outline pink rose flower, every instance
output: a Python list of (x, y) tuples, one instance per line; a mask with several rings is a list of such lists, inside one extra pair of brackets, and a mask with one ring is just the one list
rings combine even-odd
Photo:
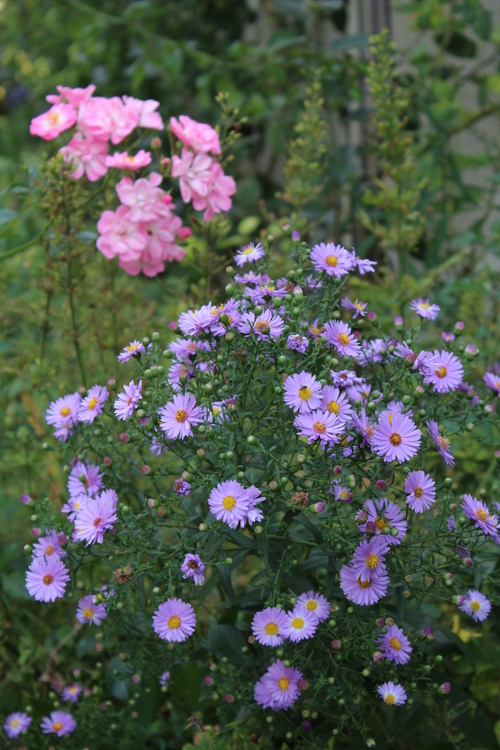
[(151, 163), (151, 154), (142, 149), (134, 155), (129, 156), (128, 152), (117, 152), (106, 157), (105, 163), (108, 168), (124, 169), (130, 171), (135, 171), (144, 167)]
[(119, 143), (137, 127), (140, 118), (132, 104), (126, 104), (118, 97), (107, 98), (101, 97), (94, 97), (82, 102), (79, 108), (78, 119), (79, 130), (85, 135), (100, 140), (110, 140), (115, 145)]
[(147, 129), (164, 130), (164, 123), (159, 113), (155, 111), (159, 106), (159, 102), (151, 99), (143, 101), (132, 97), (124, 96), (123, 99), (126, 105), (132, 106), (139, 117), (139, 126)]
[(217, 155), (221, 153), (219, 138), (218, 134), (210, 125), (198, 122), (185, 115), (180, 115), (178, 120), (174, 117), (170, 117), (170, 127), (174, 135), (186, 146), (190, 146), (196, 151)]
[(77, 119), (77, 115), (74, 109), (70, 104), (58, 103), (52, 106), (48, 111), (32, 119), (30, 126), (30, 134), (38, 136), (45, 140), (52, 140), (59, 136), (60, 134), (74, 125)]
[(75, 179), (80, 179), (84, 173), (91, 182), (94, 182), (107, 173), (108, 169), (106, 162), (108, 150), (108, 143), (90, 138), (83, 138), (77, 134), (72, 138), (68, 144), (60, 149), (65, 162), (71, 162), (74, 167), (74, 171), (69, 175)]

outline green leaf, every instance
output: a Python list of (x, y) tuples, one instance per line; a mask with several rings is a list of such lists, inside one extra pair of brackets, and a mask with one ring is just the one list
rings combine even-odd
[(368, 47), (370, 34), (366, 33), (359, 33), (355, 34), (345, 35), (333, 42), (331, 48), (333, 52), (342, 51), (350, 49), (356, 49)]
[(0, 208), (0, 225), (5, 224), (6, 224), (10, 221), (17, 216), (17, 212), (10, 209), (4, 208)]
[(247, 643), (242, 633), (233, 626), (228, 624), (220, 624), (212, 623), (209, 630), (208, 643), (209, 650), (216, 654), (217, 657), (221, 659), (226, 656), (232, 664), (241, 666), (248, 662), (241, 650)]

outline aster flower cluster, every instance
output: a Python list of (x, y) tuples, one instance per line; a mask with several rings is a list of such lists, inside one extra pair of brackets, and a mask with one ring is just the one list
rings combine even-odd
[[(80, 594), (71, 615), (87, 632), (99, 634), (104, 659), (116, 658), (133, 675), (148, 673), (165, 693), (181, 691), (187, 672), (200, 690), (200, 712), (208, 706), (227, 724), (244, 710), (259, 727), (280, 726), (275, 732), (296, 731), (304, 748), (316, 715), (342, 732), (368, 732), (364, 718), (375, 700), (392, 710), (447, 693), (430, 619), (439, 607), (449, 630), (460, 617), (472, 629), (489, 628), (488, 615), (498, 600), (495, 574), (483, 562), (500, 541), (497, 490), (490, 475), (458, 488), (452, 470), (460, 449), (479, 433), (486, 450), (494, 414), (486, 400), (495, 403), (498, 391), (481, 384), (460, 341), (433, 334), (437, 311), (418, 300), (408, 309), (408, 321), (387, 329), (348, 288), (352, 274), (374, 272), (375, 266), (332, 242), (310, 248), (296, 236), (288, 238), (296, 261), (286, 277), (273, 279), (269, 248), (263, 242), (237, 251), (225, 302), (210, 302), (179, 315), (177, 336), (162, 341), (159, 332), (133, 341), (118, 355), (121, 380), (52, 402), (46, 420), (55, 429), (68, 474), (66, 501), (56, 516), (43, 501), (37, 505), (40, 521), (27, 582), (29, 595), (47, 602), (64, 595), (69, 580), (93, 580)], [(79, 697), (80, 682), (70, 679), (65, 687), (65, 706)], [(95, 578), (84, 578), (77, 570), (95, 565)], [(479, 391), (476, 401), (464, 377)], [(369, 300), (368, 284), (360, 296)]]
[[(236, 191), (235, 179), (225, 174), (218, 158), (221, 154), (219, 135), (210, 125), (198, 122), (185, 115), (170, 118), (170, 131), (175, 141), (180, 144), (180, 155), (174, 153), (171, 158), (158, 155), (158, 170), (133, 180), (132, 174), (149, 168), (153, 159), (151, 152), (140, 149), (134, 154), (125, 150), (109, 153), (109, 147), (123, 145), (136, 129), (162, 131), (166, 128), (158, 110), (160, 103), (154, 100), (140, 100), (129, 96), (108, 98), (94, 95), (96, 87), (90, 84), (86, 89), (57, 86), (58, 94), (46, 96), (51, 108), (33, 119), (30, 126), (31, 135), (50, 141), (69, 131), (73, 134), (68, 143), (59, 149), (64, 161), (70, 165), (70, 177), (78, 180), (85, 176), (91, 183), (101, 179), (112, 169), (125, 174), (115, 185), (119, 204), (116, 210), (105, 210), (96, 224), (99, 235), (95, 246), (108, 259), (117, 257), (120, 267), (131, 275), (143, 274), (152, 277), (164, 271), (166, 262), (181, 261), (187, 251), (178, 243), (191, 235), (191, 231), (176, 214), (172, 196), (160, 187), (165, 175), (177, 179), (183, 203), (191, 203), (196, 211), (203, 211), (203, 220), (209, 222), (218, 214), (228, 211), (232, 205), (231, 197)], [(161, 146), (161, 139), (154, 139), (153, 145), (157, 151)]]

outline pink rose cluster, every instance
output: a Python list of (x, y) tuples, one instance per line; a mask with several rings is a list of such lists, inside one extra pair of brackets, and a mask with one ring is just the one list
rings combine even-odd
[(203, 217), (204, 221), (211, 221), (214, 215), (230, 209), (232, 204), (231, 197), (236, 191), (236, 185), (233, 178), (225, 174), (219, 162), (209, 154), (219, 155), (221, 151), (218, 134), (210, 125), (197, 122), (182, 114), (178, 119), (173, 116), (170, 120), (170, 128), (175, 137), (183, 143), (181, 154), (172, 156), (172, 177), (179, 177), (181, 197), (186, 204), (192, 202), (194, 209), (204, 211)]
[(49, 110), (33, 119), (30, 126), (30, 134), (38, 136), (46, 140), (53, 140), (62, 133), (76, 126), (76, 132), (67, 145), (60, 149), (65, 161), (73, 165), (72, 177), (79, 179), (85, 174), (88, 179), (93, 182), (104, 176), (110, 167), (124, 168), (133, 171), (150, 163), (152, 157), (143, 150), (133, 157), (129, 157), (127, 153), (108, 155), (109, 141), (114, 145), (120, 144), (136, 127), (158, 130), (164, 130), (162, 118), (156, 110), (160, 103), (152, 99), (144, 101), (130, 97), (94, 97), (95, 85), (90, 85), (83, 89), (57, 86), (58, 94), (46, 96), (46, 100), (53, 105)]
[(134, 181), (125, 175), (115, 187), (121, 205), (114, 211), (104, 211), (96, 226), (100, 235), (96, 243), (99, 250), (109, 259), (117, 256), (121, 267), (130, 275), (136, 275), (141, 271), (147, 276), (153, 277), (165, 270), (165, 261), (181, 261), (186, 251), (176, 243), (191, 235), (191, 229), (183, 226), (180, 218), (174, 214), (172, 197), (159, 187), (163, 179), (159, 173), (153, 172), (146, 177)]

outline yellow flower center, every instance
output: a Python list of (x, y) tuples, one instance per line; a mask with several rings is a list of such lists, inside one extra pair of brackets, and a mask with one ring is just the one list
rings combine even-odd
[(427, 302), (421, 302), (419, 305), (420, 309), (424, 309), (425, 310), (430, 308), (430, 304)]
[(344, 500), (348, 500), (349, 498), (349, 492), (346, 490), (342, 490), (339, 494), (339, 499)]
[(12, 720), (11, 725), (12, 729), (13, 728), (17, 727), (20, 723), (20, 720), (16, 718), (17, 719)]
[(422, 497), (424, 493), (424, 490), (420, 487), (415, 487), (413, 491), (414, 496), (418, 498)]
[(94, 614), (94, 611), (91, 609), (89, 608), (85, 608), (83, 612), (84, 616), (88, 618), (92, 618)]
[(337, 335), (337, 339), (338, 343), (344, 346), (347, 346), (350, 342), (350, 338), (347, 334), (342, 332)]
[(68, 407), (63, 407), (60, 411), (61, 416), (66, 417), (70, 415), (71, 413), (71, 409)]
[(81, 504), (80, 502), (75, 502), (74, 505), (74, 509), (77, 510), (80, 508)]
[[(315, 326), (311, 326), (309, 329), (309, 331), (313, 334), (318, 335), (320, 332), (319, 328)], [(499, 380), (499, 384), (500, 386), (500, 382)]]
[(230, 495), (224, 497), (222, 503), (223, 507), (227, 510), (231, 510), (235, 507), (236, 503), (236, 500), (234, 496)]
[(326, 427), (324, 423), (320, 422), (315, 422), (313, 426), (314, 431), (319, 434), (324, 434), (326, 431)]
[(390, 693), (384, 698), (386, 704), (389, 705), (394, 705), (395, 701), (396, 700), (394, 695)]
[(339, 414), (340, 408), (339, 403), (334, 400), (332, 400), (327, 404), (327, 408), (330, 413), (333, 413), (337, 415)]
[(286, 677), (282, 677), (278, 680), (277, 684), (280, 689), (284, 691), (288, 689), (290, 682)]
[(471, 608), (474, 612), (478, 612), (480, 609), (480, 605), (479, 601), (475, 600), (471, 602), (470, 603), (470, 610)]
[(177, 615), (173, 615), (168, 619), (167, 624), (170, 629), (177, 629), (179, 628), (181, 624), (181, 620), (179, 616)]
[(364, 309), (363, 304), (359, 302), (357, 300), (352, 304), (360, 311), (362, 311)]
[(447, 369), (442, 364), (436, 372), (436, 376), (440, 378), (442, 378), (446, 376), (447, 374)]
[(139, 346), (139, 344), (131, 344), (126, 347), (127, 351), (131, 352), (137, 350)]
[(439, 446), (445, 451), (448, 447), (450, 443), (449, 439), (446, 438), (442, 436), (439, 436), (438, 441)]
[(278, 626), (276, 623), (270, 622), (271, 623), (267, 623), (264, 629), (266, 634), (272, 636), (274, 636), (278, 634)]
[(305, 623), (304, 622), (303, 618), (299, 617), (296, 617), (292, 620), (291, 625), (293, 628), (298, 630), (303, 628)]
[(75, 694), (78, 690), (79, 689), (75, 686), (73, 686), (69, 688), (69, 692), (72, 694)]
[(49, 124), (54, 126), (58, 124), (60, 116), (58, 112), (50, 112), (52, 113), (47, 113), (47, 120)]
[(380, 557), (376, 554), (373, 552), (367, 555), (365, 562), (366, 566), (367, 567), (371, 570), (375, 569), (379, 563), (380, 561)]
[(389, 439), (392, 445), (397, 446), (401, 444), (402, 440), (401, 436), (400, 434), (395, 432), (391, 434)]
[(48, 556), (54, 554), (55, 550), (54, 546), (52, 545), (48, 545), (45, 549), (45, 555)]
[(49, 585), (53, 582), (54, 578), (54, 576), (50, 574), (46, 574), (43, 578), (42, 580), (45, 585)]
[(98, 404), (98, 399), (95, 397), (94, 397), (90, 399), (87, 405), (88, 410), (94, 410)]
[(372, 582), (371, 578), (369, 581), (361, 581), (360, 577), (359, 579), (358, 577), (357, 582), (358, 586), (363, 589), (367, 589), (371, 587), (372, 586)]
[(257, 321), (255, 326), (258, 331), (262, 333), (268, 333), (270, 329), (269, 323), (265, 321), (261, 320), (263, 321)]
[(62, 724), (61, 722), (57, 722), (53, 724), (53, 729), (56, 733), (57, 732), (61, 730), (63, 725)]
[(393, 637), (389, 639), (388, 643), (391, 648), (398, 651), (401, 649), (401, 644), (399, 640), (395, 637)]
[(377, 530), (381, 531), (382, 530), (388, 525), (384, 518), (377, 518), (375, 521), (375, 525), (377, 529)]
[(330, 267), (336, 267), (338, 263), (338, 259), (336, 256), (331, 255), (327, 256), (326, 256), (325, 260), (326, 264)]
[(175, 417), (176, 421), (180, 423), (184, 423), (187, 419), (188, 415), (187, 411), (183, 409), (180, 409), (176, 411)]
[(369, 438), (373, 437), (373, 428), (370, 426), (366, 426), (363, 431), (364, 431), (364, 434)]
[(309, 600), (306, 604), (306, 608), (310, 611), (312, 612), (316, 610), (318, 606), (317, 602), (314, 600)]
[(312, 392), (310, 388), (306, 386), (303, 386), (299, 388), (298, 394), (302, 401), (303, 400), (307, 400), (311, 398)]
[(254, 248), (250, 246), (249, 246), (242, 250), (242, 254), (246, 256), (246, 255), (250, 255), (254, 250)]
[(486, 511), (482, 509), (479, 509), (474, 511), (474, 516), (479, 520), (482, 522), (485, 522), (489, 516), (488, 515)]

